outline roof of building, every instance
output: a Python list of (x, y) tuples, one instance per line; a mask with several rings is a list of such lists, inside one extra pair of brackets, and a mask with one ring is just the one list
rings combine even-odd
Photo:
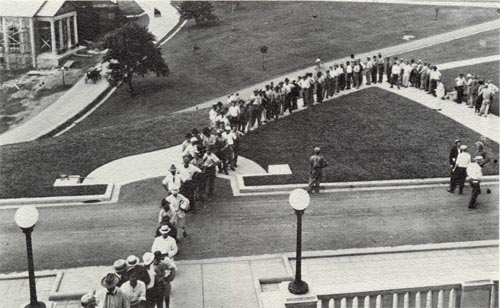
[(58, 12), (67, 0), (23, 0), (21, 6), (19, 0), (0, 0), (0, 16), (21, 17), (32, 17), (36, 16), (51, 17), (56, 16)]
[(21, 6), (18, 0), (0, 0), (0, 16), (26, 17), (32, 17), (36, 15), (36, 14), (46, 1), (47, 0), (27, 0), (23, 1)]
[(57, 12), (59, 11), (66, 1), (67, 0), (46, 0), (45, 2), (35, 16), (39, 16), (50, 17), (56, 16)]

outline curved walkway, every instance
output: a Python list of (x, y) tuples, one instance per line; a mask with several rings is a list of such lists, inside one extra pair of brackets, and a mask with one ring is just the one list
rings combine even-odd
[[(156, 177), (161, 177), (166, 175), (171, 165), (174, 164), (178, 169), (182, 164), (181, 155), (183, 146), (179, 145), (170, 148), (131, 156), (125, 157), (106, 164), (92, 171), (84, 180), (84, 184), (103, 184), (112, 183), (118, 185), (125, 185), (134, 182)], [(243, 157), (239, 157), (239, 166), (236, 172), (231, 172), (234, 174), (266, 174), (267, 172), (259, 165), (254, 162)]]
[[(119, 159), (106, 164), (96, 169), (84, 180), (84, 184), (110, 184), (110, 183), (122, 185), (150, 178), (164, 176), (171, 164), (181, 165), (180, 157), (181, 155), (181, 145), (165, 149), (131, 156)], [(379, 87), (405, 97), (430, 108), (435, 108), (438, 102), (441, 103), (442, 114), (449, 117), (488, 138), (498, 141), (500, 137), (499, 117), (491, 114), (488, 118), (479, 117), (475, 115), (473, 111), (462, 104), (458, 104), (448, 101), (442, 101), (420, 90), (414, 88), (390, 89), (388, 83), (370, 85)], [(256, 163), (246, 158), (240, 157), (238, 171), (230, 173), (230, 178), (236, 175), (250, 175), (267, 174), (266, 170)], [(499, 60), (498, 56), (485, 57), (452, 62), (437, 65), (441, 67), (451, 68)], [(329, 103), (341, 96), (349, 94), (366, 88), (370, 86), (363, 86), (362, 88), (343, 91), (324, 103)], [(300, 111), (306, 108), (299, 108)]]
[[(180, 19), (179, 13), (169, 0), (135, 0), (136, 3), (146, 12), (149, 17), (149, 23), (148, 28), (150, 32), (154, 34), (157, 40), (158, 41), (165, 37), (171, 30), (175, 28)], [(155, 7), (160, 11), (161, 15), (155, 18), (154, 11)]]

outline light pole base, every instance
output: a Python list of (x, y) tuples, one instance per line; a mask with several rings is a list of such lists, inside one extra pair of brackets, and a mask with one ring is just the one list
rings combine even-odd
[(308, 284), (304, 281), (300, 280), (299, 281), (293, 280), (295, 281), (291, 281), (288, 286), (288, 290), (293, 294), (300, 295), (306, 294), (309, 290)]
[(46, 308), (46, 305), (42, 302), (37, 302), (35, 303), (31, 303), (25, 306), (24, 308)]

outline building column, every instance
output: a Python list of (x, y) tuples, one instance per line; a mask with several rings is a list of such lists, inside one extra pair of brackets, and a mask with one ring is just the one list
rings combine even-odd
[(58, 22), (59, 32), (59, 37), (60, 49), (61, 51), (64, 47), (65, 46), (64, 42), (63, 27), (63, 23), (61, 18)]
[(34, 18), (30, 18), (30, 25), (29, 23), (30, 31), (30, 39), (31, 47), (32, 65), (34, 67), (38, 66), (37, 65), (36, 56), (37, 58), (36, 51), (36, 44), (34, 26)]
[(53, 54), (57, 54), (56, 39), (55, 25), (55, 21), (53, 20), (50, 21), (51, 31), (51, 50)]
[(73, 17), (74, 33), (74, 39), (75, 45), (77, 45), (79, 41), (78, 40), (78, 33), (77, 20), (77, 16), (76, 13)]
[(4, 42), (4, 53), (5, 57), (4, 57), (6, 65), (6, 69), (9, 70), (10, 70), (10, 66), (9, 47), (9, 39), (7, 27), (6, 18), (4, 17), (0, 17), (2, 19), (2, 23)]
[(71, 26), (70, 21), (71, 17), (67, 17), (69, 18), (66, 18), (67, 32), (67, 43), (68, 49), (70, 49), (74, 46), (72, 46), (72, 41), (71, 36), (72, 38), (71, 31)]

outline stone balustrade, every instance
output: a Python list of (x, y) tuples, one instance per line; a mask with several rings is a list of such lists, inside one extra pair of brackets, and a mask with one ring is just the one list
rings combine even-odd
[(400, 308), (408, 308), (412, 307), (419, 308), (498, 308), (498, 281), (485, 280), (479, 281), (468, 282), (461, 284), (453, 284), (401, 289), (383, 290), (362, 292), (324, 295), (318, 295), (317, 308), (381, 308), (385, 307)]

